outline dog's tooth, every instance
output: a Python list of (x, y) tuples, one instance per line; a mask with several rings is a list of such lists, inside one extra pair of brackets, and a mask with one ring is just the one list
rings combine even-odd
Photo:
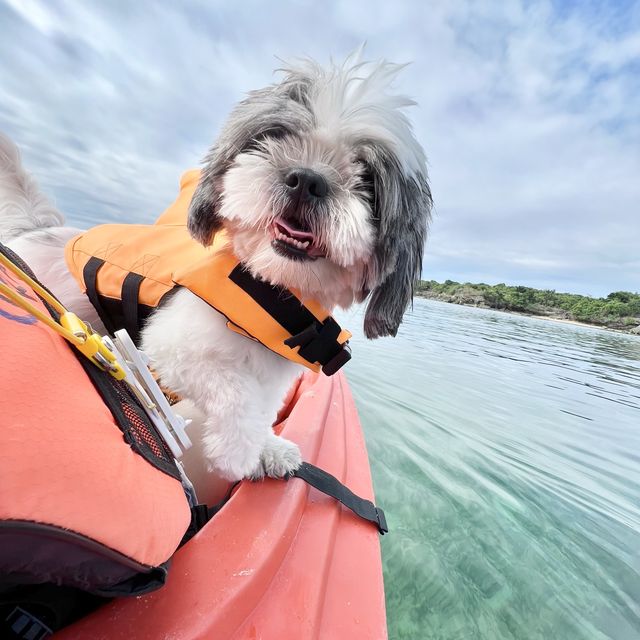
[(300, 250), (306, 250), (312, 244), (309, 240), (302, 241), (292, 237), (282, 232), (277, 228), (274, 233), (274, 238)]

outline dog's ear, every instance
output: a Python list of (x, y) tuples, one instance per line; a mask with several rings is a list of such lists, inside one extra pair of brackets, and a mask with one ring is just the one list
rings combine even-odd
[(192, 198), (189, 208), (187, 225), (191, 236), (205, 246), (210, 245), (215, 234), (222, 226), (222, 218), (218, 213), (222, 191), (222, 181), (226, 167), (222, 154), (214, 146), (207, 159), (207, 164), (202, 172), (199, 183)]
[(247, 144), (255, 135), (256, 130), (270, 103), (267, 98), (273, 93), (268, 89), (252, 92), (234, 108), (226, 122), (215, 144), (206, 156), (200, 180), (191, 202), (188, 217), (188, 229), (193, 237), (206, 246), (211, 244), (214, 234), (222, 227), (223, 219), (220, 213), (224, 188), (223, 183), (225, 174), (234, 161), (236, 156), (246, 148)]
[(422, 258), (432, 203), (426, 170), (408, 177), (403, 174), (395, 159), (387, 157), (373, 166), (374, 191), (375, 195), (374, 216), (378, 225), (378, 234), (373, 266), (377, 283), (371, 292), (364, 319), (364, 331), (367, 338), (372, 339), (389, 335), (395, 336), (404, 314), (412, 299), (415, 284), (421, 274)]
[(237, 104), (229, 116), (215, 144), (206, 156), (200, 180), (190, 204), (188, 218), (188, 228), (191, 235), (205, 246), (210, 245), (216, 232), (222, 227), (223, 219), (220, 213), (224, 188), (223, 183), (225, 174), (237, 155), (242, 152), (264, 124), (263, 122), (278, 104), (273, 87), (250, 92), (244, 100)]
[(304, 125), (309, 126), (312, 116), (307, 108), (307, 93), (310, 81), (307, 77), (290, 74), (282, 83), (251, 92), (233, 110), (224, 126), (216, 143), (207, 155), (200, 181), (190, 204), (188, 220), (188, 229), (193, 237), (206, 246), (210, 244), (215, 233), (222, 227), (223, 219), (220, 213), (224, 189), (223, 183), (225, 174), (239, 153), (245, 152), (255, 147), (256, 141), (275, 131), (294, 131)]

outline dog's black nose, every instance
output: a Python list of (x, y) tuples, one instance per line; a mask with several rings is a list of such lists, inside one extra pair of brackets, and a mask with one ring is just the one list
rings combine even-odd
[(308, 200), (326, 197), (328, 190), (328, 185), (324, 177), (318, 173), (309, 169), (293, 169), (285, 175), (284, 182), (291, 195), (299, 197), (304, 200)]

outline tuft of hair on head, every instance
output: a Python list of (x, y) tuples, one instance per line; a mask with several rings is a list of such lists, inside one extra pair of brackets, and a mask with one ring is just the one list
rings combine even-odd
[(377, 232), (372, 254), (364, 267), (363, 285), (354, 294), (358, 300), (368, 299), (364, 323), (365, 334), (370, 338), (395, 335), (413, 296), (413, 289), (421, 271), (422, 258), (432, 203), (424, 151), (416, 139), (404, 109), (416, 103), (410, 98), (394, 90), (394, 80), (407, 65), (380, 60), (371, 62), (363, 60), (362, 46), (339, 65), (332, 61), (326, 67), (308, 58), (285, 63), (281, 69), (284, 75), (281, 82), (250, 93), (232, 112), (214, 146), (209, 153), (201, 178), (190, 207), (189, 228), (193, 236), (206, 246), (223, 223), (221, 211), (225, 196), (223, 192), (225, 175), (239, 154), (246, 152), (266, 135), (279, 131), (281, 137), (319, 131), (332, 135), (342, 144), (351, 145), (357, 154), (357, 160), (365, 166), (373, 184), (372, 220)]
[(403, 110), (417, 104), (412, 98), (394, 90), (394, 83), (399, 73), (411, 63), (395, 63), (382, 59), (371, 61), (363, 59), (365, 43), (337, 64), (333, 59), (325, 66), (310, 58), (297, 58), (283, 64), (279, 71), (285, 75), (281, 85), (289, 87), (292, 94), (303, 95), (305, 104), (312, 110), (317, 121), (326, 127), (335, 129), (348, 128), (353, 132), (361, 131), (385, 139), (397, 154), (403, 169), (407, 173), (421, 171), (427, 161), (422, 148), (416, 143), (409, 120)]

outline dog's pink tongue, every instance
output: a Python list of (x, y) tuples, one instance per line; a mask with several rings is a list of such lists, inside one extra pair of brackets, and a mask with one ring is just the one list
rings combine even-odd
[(276, 223), (281, 229), (284, 233), (297, 240), (302, 241), (307, 241), (307, 240), (311, 243), (314, 241), (315, 237), (313, 233), (304, 231), (297, 229), (292, 228), (291, 226), (279, 218)]

